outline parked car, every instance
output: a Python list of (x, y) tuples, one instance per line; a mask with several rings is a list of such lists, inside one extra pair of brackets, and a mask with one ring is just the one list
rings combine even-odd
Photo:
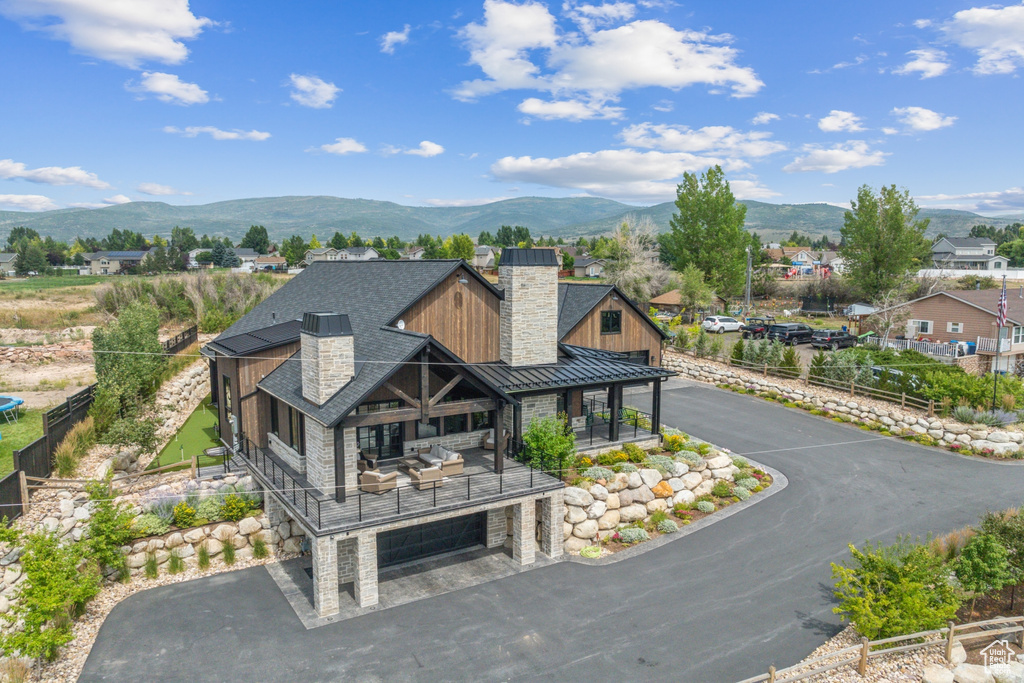
[(734, 318), (726, 316), (709, 316), (703, 321), (702, 325), (703, 329), (709, 332), (721, 334), (726, 332), (739, 331), (742, 325), (739, 321)]
[(743, 339), (753, 338), (751, 339), (760, 339), (765, 337), (768, 329), (774, 322), (774, 318), (768, 318), (750, 317), (746, 319), (745, 324), (740, 327)]
[(770, 326), (766, 335), (769, 340), (777, 340), (781, 343), (794, 346), (798, 344), (810, 342), (814, 333), (813, 329), (807, 325), (802, 323), (783, 323)]
[(840, 330), (816, 330), (813, 334), (811, 340), (812, 347), (821, 349), (828, 348), (834, 351), (840, 348), (856, 346), (857, 338), (847, 332)]

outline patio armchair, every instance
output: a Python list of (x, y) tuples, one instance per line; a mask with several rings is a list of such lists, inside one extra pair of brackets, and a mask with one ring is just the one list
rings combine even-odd
[(360, 476), (360, 488), (365, 492), (370, 493), (381, 494), (385, 492), (396, 488), (397, 484), (398, 475), (397, 471), (386, 474), (382, 474), (378, 471), (365, 471)]
[[(495, 433), (496, 431), (493, 427), (488, 433), (483, 442), (483, 448), (487, 450), (495, 450)], [(508, 441), (510, 436), (507, 430), (502, 429), (501, 434), (502, 434), (503, 444), (507, 447)]]
[(443, 447), (437, 444), (435, 444), (429, 448), (420, 449), (417, 458), (428, 467), (438, 467), (442, 472), (443, 476), (454, 476), (463, 474), (464, 464), (464, 460), (461, 454), (457, 452)]
[(435, 488), (442, 486), (442, 470), (437, 467), (429, 467), (427, 468), (410, 470), (410, 476), (413, 486), (418, 490), (425, 490)]
[(377, 461), (373, 459), (363, 458), (357, 459), (357, 471), (361, 474), (365, 472), (373, 471), (377, 471)]

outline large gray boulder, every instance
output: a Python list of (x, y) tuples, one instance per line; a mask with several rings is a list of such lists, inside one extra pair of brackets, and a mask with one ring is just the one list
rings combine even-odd
[(591, 519), (598, 519), (607, 512), (607, 506), (605, 502), (598, 500), (593, 503), (586, 509), (587, 517)]
[(566, 505), (572, 505), (585, 508), (594, 502), (593, 496), (587, 491), (581, 488), (572, 486), (564, 489), (564, 501)]
[(604, 486), (600, 484), (595, 484), (590, 487), (589, 492), (594, 499), (598, 501), (605, 501), (609, 494), (608, 489)]
[(647, 509), (644, 505), (636, 504), (633, 504), (620, 508), (620, 522), (627, 523), (644, 519), (648, 513)]
[(588, 519), (574, 526), (573, 535), (579, 538), (587, 539), (591, 539), (596, 536), (599, 529), (597, 520), (592, 519)]
[(641, 479), (646, 487), (652, 488), (662, 481), (662, 475), (658, 470), (645, 468), (640, 470), (639, 473)]
[(925, 667), (922, 673), (921, 683), (954, 683), (954, 676), (952, 672), (940, 665), (933, 664)]
[(995, 683), (995, 679), (984, 666), (962, 663), (953, 670), (953, 680), (957, 683)]
[(565, 521), (574, 524), (584, 521), (587, 517), (586, 509), (576, 506), (566, 506)]

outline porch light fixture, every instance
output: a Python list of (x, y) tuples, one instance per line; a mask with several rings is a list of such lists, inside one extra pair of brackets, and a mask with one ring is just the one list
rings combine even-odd
[(468, 284), (468, 280), (466, 279), (464, 275), (460, 275), (459, 281), (458, 279), (459, 284), (465, 285)]
[(615, 295), (613, 295), (612, 298), (613, 301), (618, 301), (618, 297)]

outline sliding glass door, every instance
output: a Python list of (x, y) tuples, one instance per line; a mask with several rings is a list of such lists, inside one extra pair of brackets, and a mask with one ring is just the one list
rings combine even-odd
[(365, 457), (377, 459), (401, 458), (403, 454), (402, 429), (401, 422), (388, 424), (357, 428), (357, 433), (359, 448)]

